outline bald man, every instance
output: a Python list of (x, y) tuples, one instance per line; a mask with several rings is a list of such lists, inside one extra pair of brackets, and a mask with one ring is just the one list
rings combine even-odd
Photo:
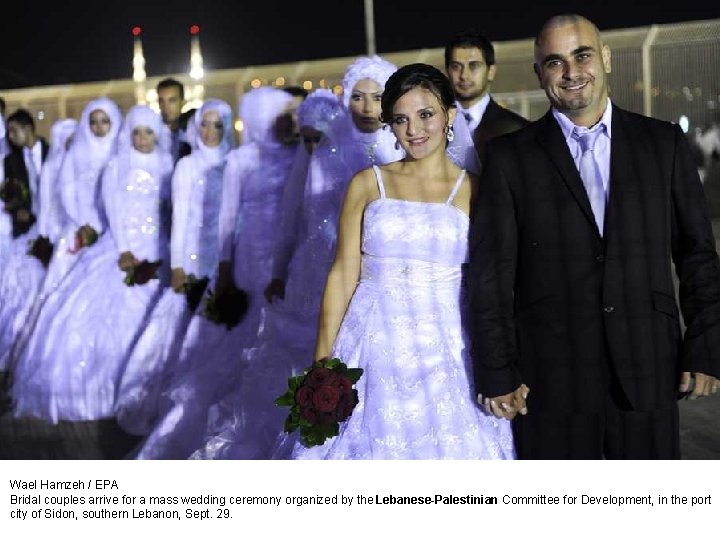
[[(577, 15), (562, 15), (548, 20), (536, 37), (534, 69), (552, 107), (544, 117), (524, 129), (489, 142), (470, 237), (471, 261), (469, 271), (472, 350), (479, 398), (494, 415), (512, 419), (518, 456), (527, 459), (668, 459), (680, 457), (677, 398), (688, 393), (693, 399), (717, 392), (720, 372), (720, 265), (701, 183), (684, 135), (677, 126), (622, 110), (608, 98), (608, 80), (611, 70), (611, 52), (593, 23)], [(682, 337), (672, 275), (673, 261), (680, 281), (680, 304), (687, 329)]]

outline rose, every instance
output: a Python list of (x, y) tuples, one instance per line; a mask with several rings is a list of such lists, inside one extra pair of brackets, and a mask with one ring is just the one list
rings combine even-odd
[(305, 408), (301, 408), (300, 413), (301, 417), (310, 422), (315, 423), (318, 419), (318, 415), (316, 411), (310, 407)]
[(337, 382), (337, 386), (343, 396), (344, 395), (352, 392), (352, 383), (347, 377), (343, 376), (339, 376)]
[(307, 386), (302, 386), (296, 391), (295, 398), (296, 402), (301, 408), (305, 408), (311, 406), (313, 402), (313, 390)]
[(312, 388), (318, 388), (323, 385), (328, 384), (333, 384), (337, 379), (337, 375), (332, 371), (323, 367), (314, 367), (307, 375), (305, 384), (306, 384)]
[(329, 412), (334, 411), (340, 397), (340, 392), (337, 387), (325, 384), (316, 389), (312, 398), (313, 404), (318, 411), (323, 412)]

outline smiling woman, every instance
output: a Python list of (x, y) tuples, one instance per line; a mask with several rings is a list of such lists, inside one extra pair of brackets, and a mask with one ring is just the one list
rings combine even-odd
[(337, 249), (323, 295), (315, 358), (338, 357), (351, 367), (364, 369), (363, 384), (358, 385), (359, 404), (336, 438), (309, 449), (297, 442), (291, 455), (297, 459), (511, 459), (514, 455), (510, 425), (483, 412), (472, 397), (468, 376), (469, 360), (463, 327), (463, 304), (462, 265), (467, 259), (468, 215), (471, 191), (469, 175), (452, 163), (445, 152), (456, 110), (450, 81), (434, 67), (422, 63), (399, 68), (389, 79), (382, 97), (382, 118), (388, 122), (407, 157), (390, 164), (361, 171), (352, 178), (340, 217)]

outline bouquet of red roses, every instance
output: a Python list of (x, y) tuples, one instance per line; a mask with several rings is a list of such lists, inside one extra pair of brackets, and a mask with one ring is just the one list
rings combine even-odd
[(10, 215), (12, 223), (13, 230), (12, 234), (14, 238), (26, 233), (36, 221), (36, 217), (31, 213), (31, 198), (28, 186), (24, 183), (14, 178), (7, 178), (0, 186), (0, 199), (3, 203), (3, 210)]
[(85, 247), (91, 246), (97, 242), (98, 238), (98, 233), (91, 225), (83, 225), (75, 233), (73, 248), (68, 250), (70, 253), (75, 254)]
[(40, 261), (45, 268), (47, 268), (51, 259), (54, 249), (54, 247), (47, 236), (40, 235), (30, 242), (29, 248), (27, 254), (36, 258)]
[(249, 303), (248, 294), (243, 290), (238, 288), (231, 283), (219, 293), (210, 290), (205, 298), (203, 315), (209, 320), (217, 324), (224, 324), (228, 330), (234, 328), (243, 318), (248, 308)]
[(359, 368), (349, 368), (338, 358), (318, 360), (301, 375), (289, 378), (287, 392), (275, 400), (276, 405), (283, 407), (290, 407), (290, 412), (285, 422), (284, 429), (289, 434), (300, 428), (301, 442), (307, 447), (323, 444), (327, 439), (338, 435), (340, 422), (347, 420), (359, 401), (357, 390), (352, 387), (361, 377), (363, 370)]
[(126, 275), (124, 279), (124, 283), (129, 286), (139, 285), (143, 285), (147, 283), (152, 279), (158, 279), (158, 270), (162, 264), (162, 260), (151, 262), (147, 260), (142, 260), (144, 261), (137, 262), (130, 268), (126, 271)]

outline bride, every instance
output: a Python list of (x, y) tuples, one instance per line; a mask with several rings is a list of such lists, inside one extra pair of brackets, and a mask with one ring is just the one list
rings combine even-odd
[(448, 141), (454, 138), (452, 127), (456, 114), (452, 89), (446, 77), (431, 65), (415, 64), (403, 67), (389, 78), (382, 96), (382, 120), (388, 124), (407, 156), (403, 160), (362, 170), (352, 178), (341, 210), (336, 254), (325, 285), (314, 358), (339, 357), (351, 367), (361, 367), (365, 371), (357, 386), (360, 401), (351, 417), (340, 427), (340, 434), (321, 445), (308, 448), (296, 441), (290, 455), (296, 459), (509, 459), (515, 457), (510, 424), (485, 413), (475, 402), (469, 379), (471, 369), (467, 337), (463, 329), (464, 297), (462, 266), (468, 259), (467, 240), (471, 194), (470, 176), (453, 163), (446, 152)]

